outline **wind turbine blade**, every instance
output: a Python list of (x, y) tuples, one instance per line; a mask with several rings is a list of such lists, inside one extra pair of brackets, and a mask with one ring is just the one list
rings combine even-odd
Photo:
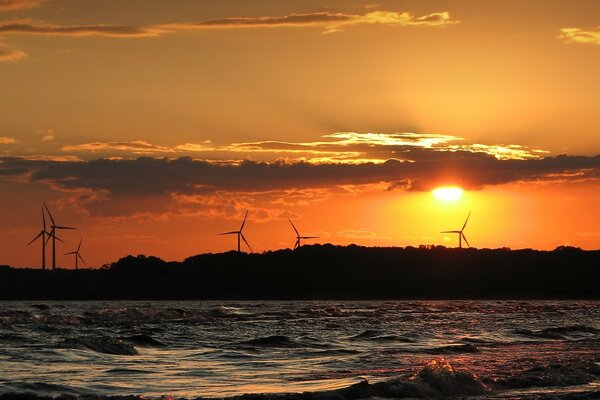
[(54, 224), (55, 226), (55, 222), (49, 209), (45, 203), (43, 204), (51, 220), (53, 226)]
[(75, 251), (71, 252), (65, 253), (63, 254), (66, 255), (77, 254), (77, 252)]
[(471, 214), (471, 211), (470, 211), (461, 230), (461, 232), (464, 231), (464, 230), (466, 226), (468, 221)]
[(229, 232), (220, 233), (217, 235), (224, 235), (237, 234), (240, 232), (238, 231), (231, 231)]
[(461, 233), (461, 231), (441, 231), (443, 232), (439, 232), (442, 233)]
[(51, 235), (54, 236), (56, 240), (61, 241), (59, 242), (65, 243), (64, 240), (63, 240), (55, 235), (56, 234)]
[(288, 220), (293, 228), (298, 238), (300, 236), (298, 231), (291, 220), (289, 218)]
[(87, 264), (83, 258), (78, 252), (77, 255), (79, 258), (84, 264), (85, 265), (87, 266)]
[(41, 236), (42, 236), (43, 233), (41, 231), (35, 238), (30, 241), (27, 245), (28, 246), (34, 242)]
[(78, 228), (73, 227), (61, 226), (55, 226), (56, 229), (71, 230), (77, 230)]
[(43, 230), (46, 231), (46, 226), (45, 215), (43, 207), (41, 207), (42, 218), (43, 224)]
[(318, 238), (320, 237), (307, 236), (305, 237), (299, 237), (302, 239), (309, 239)]
[(50, 229), (52, 230), (48, 233), (48, 239), (47, 237), (45, 245), (46, 244), (47, 244), (53, 236), (54, 238), (55, 236), (55, 231), (54, 229)]
[(469, 248), (470, 247), (471, 247), (468, 241), (467, 240), (467, 239), (465, 235), (461, 233), (463, 239)]
[(247, 218), (248, 212), (248, 210), (247, 210), (244, 217), (243, 222), (241, 226), (239, 231), (241, 232), (243, 229)]
[(77, 248), (77, 251), (78, 253), (81, 247), (82, 242), (82, 238), (80, 238), (80, 241)]
[(295, 250), (299, 247), (300, 241), (300, 239), (297, 239), (294, 246), (293, 250)]
[(243, 240), (248, 247), (253, 254), (253, 251), (251, 247), (246, 239), (242, 233), (240, 231), (240, 235)]

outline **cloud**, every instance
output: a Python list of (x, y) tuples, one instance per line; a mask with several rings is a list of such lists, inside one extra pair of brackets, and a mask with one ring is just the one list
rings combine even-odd
[(13, 11), (26, 9), (30, 9), (41, 5), (44, 2), (41, 0), (0, 0), (0, 12), (9, 11)]
[(31, 155), (27, 156), (24, 156), (23, 159), (34, 161), (42, 161), (63, 162), (78, 162), (83, 161), (79, 157), (70, 155)]
[(176, 153), (180, 155), (192, 155), (206, 158), (241, 161), (242, 158), (250, 156), (259, 158), (263, 161), (275, 161), (281, 158), (289, 162), (330, 163), (360, 164), (369, 163), (382, 163), (392, 158), (407, 161), (415, 161), (424, 157), (429, 158), (440, 152), (465, 152), (489, 154), (498, 159), (532, 159), (539, 158), (548, 152), (517, 145), (493, 145), (464, 143), (464, 139), (456, 136), (436, 134), (398, 133), (390, 134), (374, 133), (338, 132), (322, 136), (321, 140), (304, 142), (266, 141), (234, 143), (227, 145), (217, 146), (208, 141), (171, 146), (157, 146), (144, 141), (122, 142), (96, 142), (65, 146), (61, 150), (69, 152), (87, 152), (100, 153), (104, 156), (110, 157), (116, 151), (134, 154), (155, 155), (166, 153)]
[(433, 27), (442, 27), (459, 22), (451, 19), (448, 12), (439, 12), (417, 17), (408, 12), (374, 11), (361, 15), (325, 12), (305, 14), (293, 14), (276, 17), (233, 17), (207, 21), (143, 26), (110, 25), (106, 24), (84, 25), (61, 25), (44, 22), (30, 21), (11, 21), (0, 23), (0, 34), (60, 35), (67, 36), (98, 36), (121, 37), (150, 37), (182, 31), (205, 29), (277, 27), (296, 26), (310, 26), (323, 27), (329, 32), (337, 31), (345, 26), (354, 25), (428, 26)]
[[(137, 26), (101, 24), (79, 25), (60, 25), (42, 21), (20, 20), (5, 21), (0, 23), (0, 35), (21, 34), (44, 36), (102, 36), (120, 38), (138, 38), (153, 37), (185, 31), (207, 29), (259, 28), (272, 27), (321, 27), (328, 33), (342, 30), (345, 26), (358, 25), (426, 26), (433, 27), (442, 27), (460, 22), (451, 19), (448, 12), (437, 12), (417, 17), (408, 12), (382, 11), (374, 11), (363, 14), (348, 14), (327, 12), (300, 14), (294, 14), (272, 17), (231, 17), (206, 21)], [(24, 9), (35, 7), (41, 4), (43, 0), (0, 0), (0, 11)], [(16, 61), (26, 59), (28, 55), (22, 51), (0, 47), (0, 61)]]
[(11, 144), (16, 142), (17, 141), (13, 138), (7, 137), (0, 137), (0, 144)]
[(0, 23), (0, 35), (5, 34), (55, 35), (70, 36), (97, 36), (120, 37), (148, 37), (157, 36), (165, 32), (154, 26), (141, 27), (131, 26), (107, 25), (60, 25), (41, 22), (15, 21), (8, 22)]
[(54, 130), (49, 129), (49, 130), (40, 131), (38, 132), (41, 136), (40, 140), (43, 142), (46, 142), (55, 140), (55, 135)]
[(600, 45), (600, 27), (595, 30), (585, 30), (578, 28), (563, 28), (560, 33), (559, 38), (563, 40), (568, 43), (593, 44)]
[(409, 161), (414, 161), (420, 154), (424, 154), (422, 150), (441, 152), (447, 151), (452, 152), (461, 151), (490, 154), (499, 159), (528, 159), (539, 158), (547, 152), (518, 145), (499, 145), (473, 144), (461, 143), (465, 140), (457, 136), (438, 134), (398, 133), (390, 134), (376, 133), (336, 132), (332, 134), (324, 135), (321, 141), (295, 143), (288, 142), (268, 141), (244, 143), (235, 143), (219, 149), (223, 151), (235, 151), (247, 153), (262, 153), (293, 154), (305, 157), (306, 161), (317, 162), (343, 162), (347, 163), (382, 162), (392, 157)]
[(488, 154), (457, 151), (436, 153), (433, 157), (422, 157), (415, 161), (407, 162), (391, 159), (379, 164), (372, 163), (354, 164), (323, 164), (245, 161), (238, 163), (217, 163), (185, 157), (176, 159), (143, 157), (135, 159), (105, 159), (86, 161), (62, 161), (8, 157), (0, 157), (0, 178), (45, 183), (55, 190), (82, 196), (78, 204), (92, 214), (102, 211), (103, 215), (145, 211), (154, 213), (165, 212), (164, 207), (176, 208), (186, 204), (193, 210), (199, 208), (210, 209), (210, 205), (201, 205), (208, 199), (215, 199), (216, 204), (226, 203), (224, 199), (246, 197), (248, 205), (257, 199), (287, 206), (277, 200), (277, 194), (294, 193), (299, 201), (314, 201), (310, 198), (322, 191), (338, 190), (353, 196), (351, 188), (364, 186), (373, 190), (391, 190), (426, 191), (443, 184), (455, 184), (467, 189), (479, 189), (487, 186), (518, 182), (575, 182), (585, 180), (600, 181), (600, 156), (561, 156), (519, 160), (503, 160)]
[(210, 145), (211, 141), (207, 140), (202, 143), (199, 144), (189, 143), (184, 144), (175, 146), (174, 150), (176, 150), (186, 152), (204, 152), (217, 150), (212, 146)]
[(175, 152), (175, 149), (169, 147), (154, 145), (144, 141), (129, 141), (127, 142), (94, 142), (75, 145), (70, 145), (62, 147), (62, 150), (66, 152), (98, 152), (111, 151), (128, 152), (134, 154), (146, 154), (167, 153), (171, 153)]
[(322, 27), (327, 32), (334, 32), (351, 25), (377, 25), (442, 27), (460, 22), (452, 19), (447, 11), (433, 13), (417, 17), (408, 12), (382, 11), (374, 11), (357, 15), (340, 13), (324, 12), (297, 14), (291, 14), (283, 16), (235, 17), (198, 22), (169, 24), (160, 27), (164, 29), (178, 31), (184, 30), (207, 29), (261, 28), (274, 27)]
[(0, 62), (14, 62), (24, 60), (28, 58), (27, 54), (25, 52), (4, 47), (0, 46)]

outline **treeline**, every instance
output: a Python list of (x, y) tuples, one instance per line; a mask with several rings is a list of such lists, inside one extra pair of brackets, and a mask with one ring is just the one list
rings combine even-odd
[(553, 251), (494, 249), (451, 249), (443, 247), (413, 248), (392, 248), (322, 245), (301, 246), (297, 251), (283, 250), (254, 254), (236, 253), (204, 254), (191, 257), (181, 262), (167, 262), (155, 257), (128, 256), (100, 269), (42, 271), (38, 269), (0, 267), (0, 299), (58, 300), (63, 299), (313, 299), (423, 299), (600, 298), (600, 251), (584, 251), (578, 248), (560, 247)]

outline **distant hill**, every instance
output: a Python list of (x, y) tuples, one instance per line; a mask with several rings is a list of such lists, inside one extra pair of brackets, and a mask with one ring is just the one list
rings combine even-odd
[(231, 252), (193, 256), (181, 262), (166, 262), (156, 257), (128, 256), (100, 269), (42, 271), (38, 269), (0, 268), (0, 299), (276, 299), (425, 299), (600, 298), (600, 251), (586, 251), (570, 247), (561, 247), (551, 251), (496, 249), (451, 249), (443, 247), (397, 248), (321, 245), (312, 245), (293, 250), (282, 250), (253, 254)]

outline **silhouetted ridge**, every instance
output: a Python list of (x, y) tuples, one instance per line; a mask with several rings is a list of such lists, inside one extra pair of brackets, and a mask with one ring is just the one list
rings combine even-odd
[[(294, 251), (288, 250), (271, 251), (260, 254), (249, 254), (234, 252), (196, 255), (181, 262), (167, 262), (155, 257), (127, 256), (99, 270), (58, 270), (53, 272), (28, 269), (0, 268), (0, 298), (5, 299), (391, 299), (532, 298), (600, 298), (600, 251), (584, 251), (576, 248), (560, 247), (553, 251), (494, 249), (451, 249), (439, 246), (430, 248), (391, 248), (326, 245), (303, 246)], [(225, 317), (230, 310), (215, 310)]]

